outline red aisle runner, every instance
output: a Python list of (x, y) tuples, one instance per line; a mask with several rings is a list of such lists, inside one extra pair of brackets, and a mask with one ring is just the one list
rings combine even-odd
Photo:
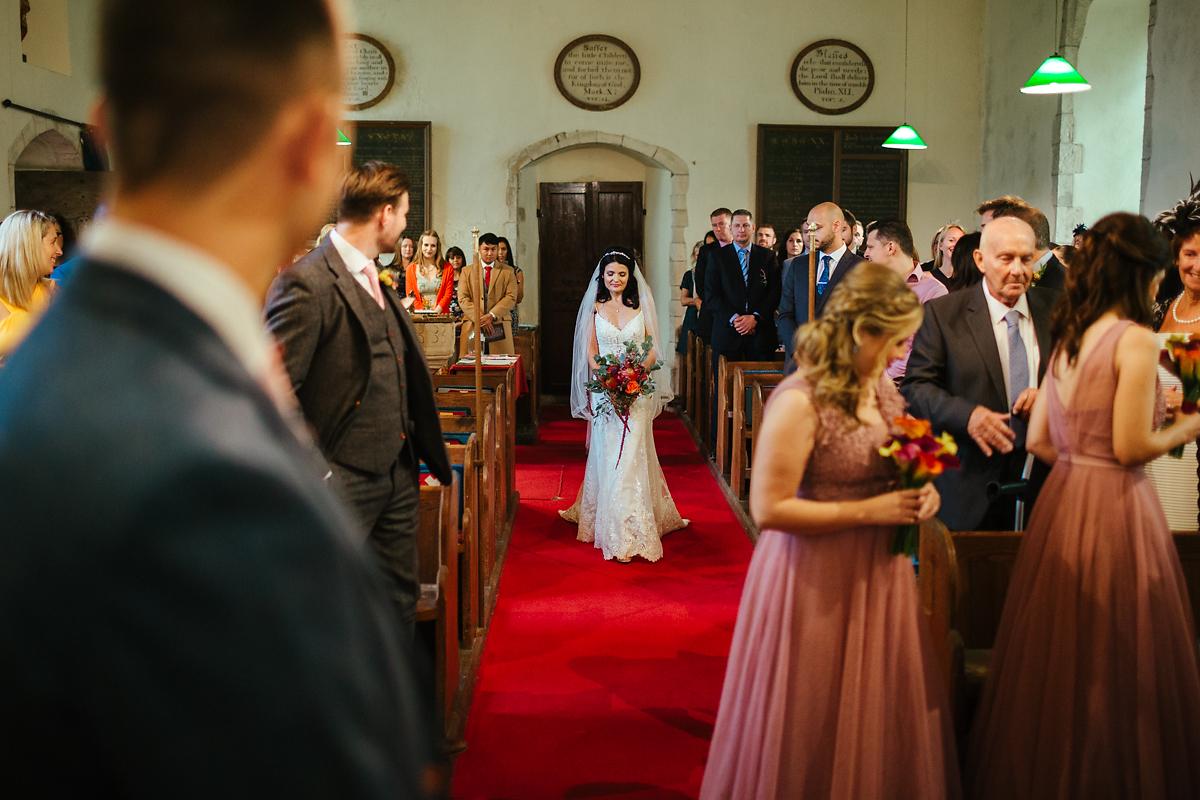
[(592, 545), (575, 541), (575, 528), (555, 513), (571, 504), (585, 474), (584, 423), (562, 418), (563, 409), (549, 409), (539, 445), (517, 447), (517, 482), (521, 500), (468, 723), (467, 748), (455, 764), (454, 798), (694, 797), (698, 793), (745, 572), (753, 549), (679, 419), (664, 414), (656, 423), (656, 445), (671, 492), (690, 527), (666, 536), (662, 561), (606, 562)]

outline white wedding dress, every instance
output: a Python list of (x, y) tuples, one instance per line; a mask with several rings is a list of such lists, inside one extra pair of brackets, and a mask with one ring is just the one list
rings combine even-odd
[[(661, 536), (689, 524), (680, 515), (668, 489), (656, 452), (653, 435), (654, 408), (651, 400), (641, 396), (631, 407), (623, 450), (620, 443), (624, 427), (619, 417), (610, 410), (595, 414), (591, 419), (590, 443), (584, 481), (574, 505), (559, 512), (564, 519), (578, 524), (577, 540), (594, 543), (606, 559), (628, 560), (637, 555), (651, 562), (662, 558)], [(619, 330), (598, 313), (595, 317), (595, 333), (600, 355), (623, 352), (628, 341), (641, 343), (646, 335), (644, 315), (640, 312)], [(592, 407), (596, 407), (602, 396), (592, 395)]]

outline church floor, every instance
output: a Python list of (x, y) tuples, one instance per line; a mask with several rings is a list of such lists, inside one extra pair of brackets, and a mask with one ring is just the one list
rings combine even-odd
[(538, 445), (518, 446), (516, 479), (521, 498), (467, 724), (466, 749), (454, 764), (454, 798), (651, 798), (694, 797), (698, 793), (751, 544), (729, 508), (703, 457), (677, 417), (663, 414), (655, 424), (657, 450), (676, 504), (692, 525), (665, 537), (662, 561), (605, 562), (597, 549), (575, 540), (575, 527), (557, 517), (557, 510), (570, 505), (582, 481), (586, 459), (584, 422), (568, 419), (562, 407), (546, 409)]

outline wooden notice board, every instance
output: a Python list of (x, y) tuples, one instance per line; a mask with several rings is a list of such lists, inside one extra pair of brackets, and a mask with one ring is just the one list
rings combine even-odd
[(779, 125), (759, 124), (758, 129), (756, 200), (756, 220), (773, 224), (782, 239), (787, 230), (801, 226), (811, 208), (821, 202), (830, 200), (850, 211), (865, 225), (872, 220), (905, 219), (907, 187), (907, 151), (881, 148), (882, 143), (894, 129), (887, 127)]
[(410, 204), (406, 234), (412, 236), (431, 228), (430, 207), (431, 122), (403, 122), (357, 121), (351, 135), (353, 142), (353, 163), (356, 167), (369, 160), (382, 160), (399, 166), (409, 179), (411, 184), (409, 199)]

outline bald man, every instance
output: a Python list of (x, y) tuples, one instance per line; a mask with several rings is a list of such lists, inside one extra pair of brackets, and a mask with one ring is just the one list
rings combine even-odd
[[(843, 233), (847, 226), (845, 215), (839, 206), (829, 201), (816, 206), (809, 212), (805, 227), (805, 244), (809, 242), (808, 225), (816, 225), (817, 249), (815, 314), (819, 317), (828, 298), (836, 286), (849, 271), (864, 260), (848, 249), (843, 238)], [(797, 328), (808, 320), (808, 258), (806, 249), (788, 272), (786, 281), (782, 288), (777, 324), (780, 341), (785, 351), (785, 370), (789, 373), (796, 369), (792, 357), (794, 335)]]
[[(1013, 495), (989, 499), (989, 486), (1016, 481), (1025, 465), (1025, 424), (1052, 349), (1049, 315), (1060, 293), (1046, 288), (1030, 288), (1037, 251), (1035, 231), (1025, 222), (1015, 217), (1001, 217), (989, 223), (973, 259), (984, 278), (980, 284), (926, 303), (924, 320), (915, 337), (901, 389), (914, 416), (930, 419), (936, 431), (948, 430), (957, 440), (963, 468), (945, 473), (936, 483), (942, 497), (941, 519), (953, 530), (1012, 530), (1015, 513)], [(1031, 505), (1045, 470), (1038, 467), (1025, 498)]]

